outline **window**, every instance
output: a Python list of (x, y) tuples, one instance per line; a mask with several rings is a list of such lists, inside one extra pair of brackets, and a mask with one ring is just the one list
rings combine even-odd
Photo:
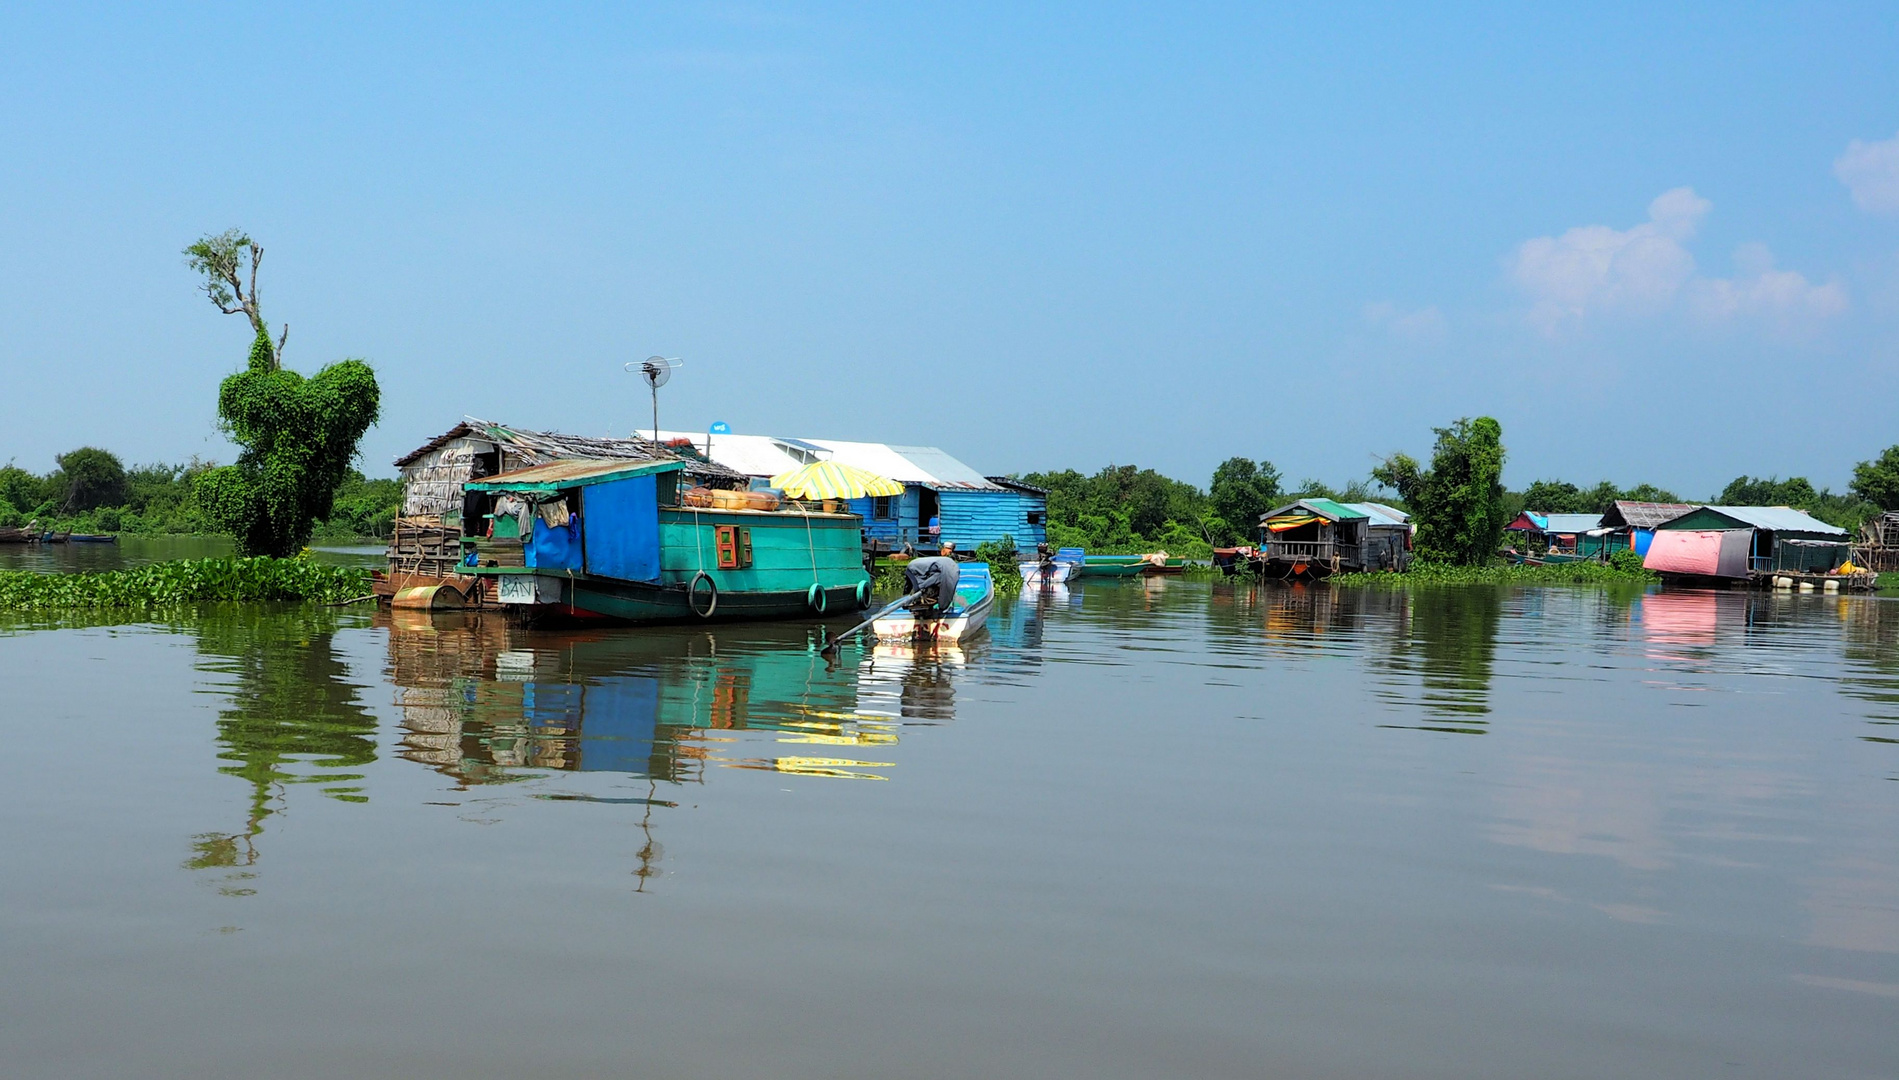
[(872, 518), (880, 520), (893, 520), (896, 516), (896, 497), (890, 496), (875, 496), (872, 502)]
[(1045, 525), (1046, 517), (1045, 511), (1037, 510), (1027, 511), (1026, 518), (1027, 523), (1032, 526), (1040, 526)]

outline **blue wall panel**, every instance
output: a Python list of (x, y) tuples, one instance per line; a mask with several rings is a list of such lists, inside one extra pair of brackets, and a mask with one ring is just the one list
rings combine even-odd
[(587, 486), (582, 497), (582, 526), (585, 536), (586, 572), (595, 575), (633, 581), (657, 582), (660, 575), (660, 560), (656, 481), (652, 475), (646, 475)]
[(1006, 536), (1012, 537), (1018, 551), (1029, 552), (1046, 539), (1046, 527), (1029, 523), (1028, 514), (1045, 510), (1045, 499), (1009, 490), (991, 491), (947, 489), (939, 492), (943, 525), (943, 539), (955, 543), (959, 550), (970, 550), (982, 543), (997, 541)]

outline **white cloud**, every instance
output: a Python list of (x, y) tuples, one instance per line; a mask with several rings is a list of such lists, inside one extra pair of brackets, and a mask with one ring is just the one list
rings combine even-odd
[(1733, 279), (1699, 279), (1690, 285), (1690, 303), (1697, 316), (1714, 322), (1744, 316), (1762, 317), (1783, 325), (1808, 322), (1843, 314), (1848, 305), (1845, 289), (1838, 281), (1815, 285), (1798, 272), (1775, 269), (1773, 256), (1763, 244), (1742, 244), (1734, 258), (1740, 273)]
[(1694, 260), (1681, 243), (1692, 236), (1700, 220), (1713, 206), (1685, 186), (1665, 192), (1649, 204), (1649, 222), (1622, 231), (1598, 224), (1572, 228), (1559, 237), (1538, 237), (1521, 244), (1511, 267), (1512, 278), (1532, 298), (1531, 323), (1552, 334), (1564, 323), (1597, 311), (1655, 311), (1665, 308), (1694, 273)]
[(1549, 335), (1594, 316), (1656, 315), (1673, 309), (1682, 298), (1691, 312), (1704, 321), (1715, 322), (1760, 316), (1783, 326), (1837, 316), (1847, 309), (1847, 295), (1838, 281), (1816, 286), (1798, 272), (1775, 269), (1772, 255), (1763, 244), (1744, 244), (1735, 254), (1740, 274), (1731, 279), (1698, 277), (1695, 259), (1686, 246), (1713, 205), (1683, 186), (1664, 193), (1649, 204), (1649, 221), (1622, 231), (1603, 225), (1577, 226), (1556, 237), (1539, 237), (1522, 243), (1509, 264), (1511, 277), (1531, 300), (1527, 321)]
[(1377, 302), (1364, 305), (1363, 316), (1366, 321), (1385, 330), (1394, 338), (1412, 342), (1429, 342), (1443, 339), (1448, 328), (1447, 320), (1434, 304), (1411, 310), (1402, 309), (1389, 302)]
[(1899, 134), (1890, 139), (1871, 143), (1854, 139), (1834, 165), (1834, 175), (1848, 187), (1856, 204), (1863, 210), (1876, 213), (1899, 213)]

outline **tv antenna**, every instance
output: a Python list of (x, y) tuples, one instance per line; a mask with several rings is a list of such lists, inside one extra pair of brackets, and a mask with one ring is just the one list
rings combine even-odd
[(653, 406), (653, 442), (660, 444), (660, 435), (657, 400), (657, 389), (668, 382), (673, 370), (683, 365), (683, 360), (654, 355), (641, 362), (629, 362), (624, 365), (625, 371), (638, 373), (651, 389)]

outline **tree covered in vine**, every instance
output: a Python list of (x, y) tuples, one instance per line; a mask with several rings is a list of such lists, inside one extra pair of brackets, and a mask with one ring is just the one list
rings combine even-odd
[(1430, 469), (1423, 469), (1416, 460), (1402, 453), (1390, 455), (1372, 474), (1377, 481), (1398, 491), (1413, 513), (1417, 529), (1415, 545), (1421, 558), (1463, 565), (1480, 565), (1495, 557), (1503, 529), (1510, 519), (1501, 478), (1505, 455), (1500, 425), (1493, 417), (1462, 418), (1449, 427), (1433, 429), (1437, 436)]
[(219, 311), (246, 315), (255, 334), (246, 368), (226, 378), (219, 387), (218, 412), (223, 429), (242, 450), (236, 464), (207, 470), (196, 481), (194, 494), (212, 526), (231, 534), (244, 554), (289, 556), (306, 546), (316, 522), (330, 516), (334, 496), (349, 468), (363, 434), (379, 417), (380, 393), (373, 369), (362, 359), (348, 359), (327, 366), (309, 378), (281, 366), (288, 328), (273, 342), (261, 311), (256, 281), (263, 248), (237, 229), (204, 238), (185, 250), (190, 266), (205, 277), (202, 288)]

